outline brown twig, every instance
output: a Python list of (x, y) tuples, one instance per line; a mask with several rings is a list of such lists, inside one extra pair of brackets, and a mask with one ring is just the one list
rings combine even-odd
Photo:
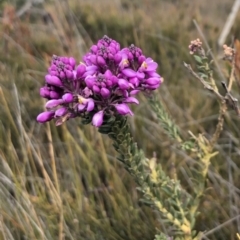
[(238, 99), (234, 98), (230, 92), (229, 93), (228, 88), (225, 82), (222, 82), (222, 85), (226, 91), (225, 99), (228, 104), (234, 109), (238, 116), (240, 116), (240, 111), (238, 105)]
[[(229, 93), (227, 85), (226, 87), (226, 95), (225, 97), (220, 94), (217, 89), (218, 88), (214, 88), (196, 73), (193, 70), (189, 64), (184, 63), (184, 66), (188, 69), (190, 73), (202, 83), (204, 87), (205, 88), (212, 92), (217, 96), (220, 103), (220, 110), (219, 114), (218, 121), (215, 131), (209, 143), (210, 143), (210, 149), (212, 149), (217, 141), (223, 128), (224, 119), (224, 115), (227, 109), (226, 100), (230, 97), (226, 98), (227, 97)], [(212, 78), (211, 80), (212, 84), (216, 85), (215, 84), (215, 82)]]
[(202, 83), (204, 87), (205, 88), (210, 91), (214, 93), (218, 98), (219, 100), (224, 101), (225, 99), (225, 97), (223, 96), (216, 90), (212, 87), (202, 78), (196, 73), (193, 70), (190, 65), (184, 62), (184, 66), (188, 69), (190, 73)]
[(218, 118), (218, 122), (214, 133), (210, 141), (210, 148), (212, 149), (218, 140), (221, 132), (223, 128), (224, 120), (224, 116), (227, 110), (227, 107), (225, 99), (224, 101), (222, 101), (220, 105), (220, 109)]
[(228, 92), (232, 91), (231, 90), (234, 79), (235, 67), (235, 52), (233, 49), (233, 52), (232, 65), (231, 72), (229, 80), (227, 90), (228, 88)]

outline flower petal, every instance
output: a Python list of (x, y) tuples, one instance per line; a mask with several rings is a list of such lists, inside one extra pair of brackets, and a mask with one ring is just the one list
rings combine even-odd
[(129, 88), (129, 84), (127, 80), (123, 79), (119, 79), (118, 84), (120, 88), (120, 89), (125, 90)]
[(157, 69), (158, 65), (156, 62), (152, 62), (147, 64), (147, 69), (145, 70), (146, 72), (155, 71)]
[(130, 93), (130, 95), (135, 95), (141, 91), (139, 90), (132, 90)]
[(140, 79), (144, 79), (145, 78), (145, 74), (142, 72), (137, 72), (137, 78)]
[(132, 116), (133, 114), (129, 107), (127, 106), (129, 105), (122, 103), (124, 104), (116, 104), (114, 105), (117, 111), (120, 115), (125, 115), (130, 114)]
[(126, 68), (121, 71), (122, 73), (123, 74), (127, 77), (131, 77), (131, 78), (136, 76), (137, 74), (135, 71), (129, 68)]
[(90, 98), (87, 104), (87, 111), (89, 112), (93, 110), (95, 105), (94, 101), (91, 99)]
[(84, 104), (78, 104), (78, 111), (83, 111), (85, 109), (86, 105)]
[(132, 97), (129, 97), (125, 99), (124, 102), (127, 103), (132, 103), (139, 104), (139, 102), (136, 98)]
[(100, 127), (102, 125), (103, 121), (104, 114), (103, 110), (101, 111), (100, 111), (95, 114), (94, 115), (92, 120), (92, 124), (97, 127)]
[(160, 83), (160, 78), (152, 77), (154, 78), (148, 78), (145, 82), (145, 84), (151, 85), (155, 85)]

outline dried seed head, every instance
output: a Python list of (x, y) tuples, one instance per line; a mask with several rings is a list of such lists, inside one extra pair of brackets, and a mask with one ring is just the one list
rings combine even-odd
[(232, 60), (234, 53), (234, 49), (230, 47), (225, 44), (223, 45), (224, 55), (224, 59)]
[(191, 41), (189, 46), (190, 54), (194, 54), (195, 53), (202, 48), (202, 43), (199, 38), (196, 39)]

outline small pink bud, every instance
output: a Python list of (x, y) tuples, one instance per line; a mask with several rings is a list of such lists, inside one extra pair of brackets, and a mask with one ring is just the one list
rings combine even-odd
[(47, 75), (46, 74), (45, 79), (48, 84), (60, 87), (63, 85), (61, 81), (58, 77), (49, 75)]
[(69, 58), (69, 63), (72, 67), (74, 69), (75, 68), (76, 60), (72, 57)]
[(102, 125), (103, 121), (104, 114), (103, 110), (101, 111), (100, 111), (95, 114), (94, 115), (92, 120), (92, 124), (97, 127), (100, 127)]
[(60, 108), (55, 111), (55, 115), (56, 117), (60, 117), (66, 114), (67, 110), (67, 108), (66, 107), (62, 107)]
[(120, 72), (123, 72), (121, 73), (128, 77), (132, 77), (131, 78), (136, 76), (137, 74), (135, 71), (129, 68), (126, 68), (124, 69)]
[(46, 108), (49, 109), (54, 108), (63, 103), (63, 100), (61, 99), (57, 100), (53, 99), (54, 100), (49, 100), (45, 105)]
[(96, 85), (94, 85), (93, 88), (92, 88), (95, 93), (99, 93), (100, 92), (100, 88)]
[(65, 71), (67, 79), (72, 80), (73, 80), (74, 76), (72, 71), (68, 70)]
[(51, 120), (52, 119), (53, 119), (55, 112), (49, 111), (45, 112), (43, 112), (38, 115), (36, 120), (41, 123), (44, 123)]
[(77, 71), (76, 77), (77, 75), (77, 78), (83, 77), (82, 76), (86, 71), (86, 66), (84, 64), (80, 64), (77, 68), (76, 72)]
[(99, 56), (97, 58), (97, 64), (101, 66), (105, 66), (106, 64), (106, 62), (103, 57)]
[(125, 90), (129, 88), (129, 84), (128, 81), (127, 81), (124, 79), (119, 79), (118, 84), (120, 88), (120, 89)]
[(70, 103), (73, 102), (73, 95), (71, 93), (67, 93), (62, 96), (62, 100), (66, 103)]
[(50, 91), (50, 96), (48, 96), (52, 99), (59, 99), (60, 98), (60, 94), (58, 92), (54, 91)]
[(118, 113), (122, 115), (126, 115), (128, 114), (133, 115), (132, 111), (130, 109), (127, 104), (123, 104), (125, 103), (121, 104), (116, 104), (114, 105)]
[(104, 88), (101, 88), (101, 92), (100, 92), (103, 98), (108, 98), (110, 95), (110, 91), (106, 88), (102, 87)]
[(44, 97), (45, 98), (49, 98), (50, 92), (46, 87), (42, 87), (41, 89), (40, 87), (40, 96)]
[(136, 98), (132, 97), (129, 97), (125, 99), (124, 102), (127, 103), (132, 103), (139, 104), (139, 102)]
[(93, 110), (95, 105), (93, 100), (91, 99), (90, 98), (87, 104), (87, 111), (89, 112)]
[(85, 82), (87, 86), (87, 87), (91, 89), (93, 86), (95, 82), (96, 78), (92, 76), (88, 76), (90, 77), (86, 77)]
[(148, 78), (145, 82), (145, 84), (151, 85), (155, 85), (160, 83), (160, 78), (156, 78), (152, 77), (154, 78)]
[(118, 64), (121, 62), (122, 58), (121, 54), (117, 53), (114, 57), (114, 61), (117, 65)]

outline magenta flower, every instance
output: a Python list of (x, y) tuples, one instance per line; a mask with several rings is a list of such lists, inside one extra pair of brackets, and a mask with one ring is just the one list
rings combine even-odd
[(95, 105), (94, 100), (90, 98), (86, 98), (88, 99), (81, 97), (83, 96), (78, 96), (78, 100), (79, 104), (78, 105), (78, 109), (80, 112), (84, 110), (86, 110), (88, 112), (92, 111), (94, 109)]
[(93, 126), (100, 127), (103, 123), (104, 116), (106, 115), (106, 120), (113, 115), (134, 115), (128, 104), (139, 104), (139, 101), (134, 97), (140, 92), (147, 92), (148, 94), (159, 87), (162, 82), (161, 76), (156, 72), (158, 65), (154, 60), (148, 57), (144, 56), (141, 49), (133, 45), (121, 49), (118, 42), (106, 36), (105, 36), (90, 48), (89, 52), (85, 54), (80, 64), (76, 66), (76, 61), (73, 57), (53, 56), (51, 65), (48, 69), (48, 73), (45, 77), (45, 86), (40, 88), (40, 96), (47, 99), (46, 108), (52, 110), (38, 114), (37, 121), (44, 122), (56, 119), (56, 125), (60, 125), (71, 118), (80, 117), (87, 120), (87, 122), (92, 121)]
[(155, 72), (158, 66), (159, 65), (150, 58), (147, 58), (141, 65), (140, 69), (138, 70), (145, 72)]

